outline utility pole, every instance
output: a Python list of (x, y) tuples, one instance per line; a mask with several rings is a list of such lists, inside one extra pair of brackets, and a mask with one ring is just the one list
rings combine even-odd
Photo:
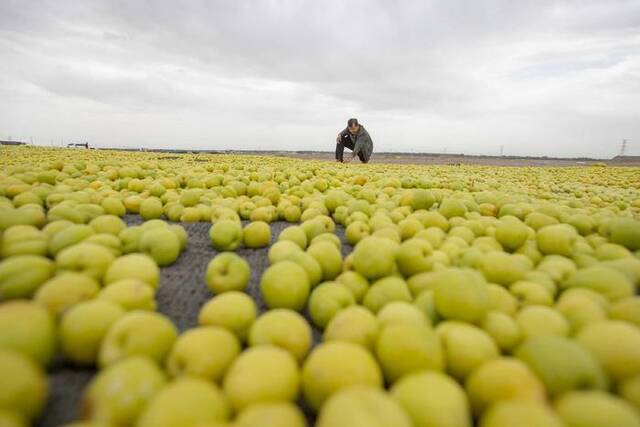
[(623, 138), (620, 150), (620, 156), (625, 156), (627, 148), (628, 142), (625, 138), (624, 140)]

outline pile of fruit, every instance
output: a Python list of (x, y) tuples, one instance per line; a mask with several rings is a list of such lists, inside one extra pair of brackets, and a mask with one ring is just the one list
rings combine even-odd
[[(0, 182), (0, 427), (36, 424), (48, 399), (47, 369), (55, 362), (99, 368), (84, 392), (73, 427), (299, 427), (311, 422), (320, 427), (559, 427), (640, 426), (640, 168), (513, 168), (388, 165), (348, 165), (277, 158), (222, 155), (176, 155), (20, 147), (1, 150)], [(180, 334), (170, 318), (156, 311), (155, 296), (162, 268), (174, 263), (189, 242), (182, 222), (210, 222), (209, 237), (216, 254), (201, 275), (214, 296), (199, 310), (198, 324)], [(268, 247), (269, 266), (258, 279), (261, 297), (268, 309), (261, 313), (247, 292), (253, 267), (234, 251)], [(292, 223), (275, 237), (269, 224), (277, 220)], [(127, 227), (124, 214), (140, 215), (145, 223)]]

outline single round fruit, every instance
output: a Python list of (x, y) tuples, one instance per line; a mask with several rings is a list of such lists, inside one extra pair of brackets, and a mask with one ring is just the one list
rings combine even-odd
[(77, 303), (95, 298), (100, 289), (99, 285), (95, 280), (90, 277), (80, 273), (71, 272), (67, 272), (56, 276), (43, 284), (38, 290), (34, 297), (34, 300), (46, 307), (56, 317), (61, 315), (67, 310)]
[(41, 305), (30, 301), (17, 300), (0, 304), (0, 348), (13, 350), (21, 353), (31, 358), (42, 366), (47, 366), (51, 361), (54, 355), (57, 337), (55, 324), (52, 315)]
[(436, 309), (443, 318), (453, 320), (459, 320), (471, 323), (480, 322), (490, 307), (490, 301), (487, 283), (476, 273), (470, 270), (452, 269), (448, 269), (438, 274), (434, 284)]
[(324, 331), (323, 338), (325, 342), (332, 341), (345, 341), (360, 345), (373, 352), (380, 328), (377, 318), (368, 309), (355, 305), (343, 309), (337, 312), (329, 322)]
[(260, 221), (254, 221), (243, 228), (243, 245), (249, 248), (260, 248), (269, 245), (271, 238), (271, 228), (266, 222)]
[(29, 357), (11, 350), (0, 348), (0, 391), (0, 410), (11, 410), (21, 415), (28, 420), (34, 420), (40, 415), (46, 403), (48, 391), (47, 380), (44, 371)]
[(149, 254), (159, 266), (166, 266), (175, 262), (180, 254), (181, 246), (180, 241), (174, 232), (167, 228), (162, 228), (158, 227), (145, 231), (139, 241), (139, 247), (140, 251)]
[(261, 278), (260, 285), (261, 293), (268, 308), (287, 308), (299, 311), (303, 309), (309, 295), (310, 286), (308, 277), (306, 271), (295, 262), (286, 260), (277, 263), (266, 269)]
[(97, 297), (98, 299), (110, 301), (117, 304), (127, 311), (136, 310), (146, 310), (155, 311), (156, 305), (154, 289), (147, 283), (137, 279), (122, 279), (111, 283), (106, 287), (101, 290)]
[(566, 427), (560, 418), (544, 403), (527, 400), (505, 400), (497, 403), (487, 410), (480, 421), (479, 427), (510, 427), (514, 426), (523, 427)]
[(160, 276), (160, 271), (155, 261), (149, 255), (134, 253), (117, 258), (111, 265), (107, 271), (103, 279), (105, 286), (122, 279), (138, 279), (149, 284), (154, 290), (158, 287)]
[(209, 263), (206, 270), (205, 277), (207, 285), (214, 294), (217, 294), (229, 291), (241, 291), (245, 289), (250, 279), (250, 268), (248, 262), (243, 258), (233, 253), (221, 253), (212, 259)]
[(241, 342), (245, 341), (250, 327), (256, 318), (257, 309), (255, 303), (252, 298), (241, 292), (233, 291), (229, 291), (215, 297), (210, 300), (201, 308), (198, 319), (199, 324), (203, 326), (219, 326), (228, 329), (238, 337)]
[(55, 266), (54, 262), (42, 256), (32, 255), (17, 255), (3, 260), (0, 264), (0, 301), (11, 299), (30, 298), (37, 290), (40, 286), (54, 275), (55, 271)]
[(293, 404), (288, 402), (271, 402), (269, 403), (260, 403), (249, 406), (240, 412), (234, 421), (234, 426), (239, 427), (306, 427), (306, 424), (304, 416), (299, 408)]
[(265, 345), (274, 345), (290, 352), (299, 363), (303, 361), (309, 351), (311, 346), (312, 336), (311, 328), (305, 319), (298, 313), (289, 309), (273, 309), (259, 316), (252, 325), (249, 334), (248, 342), (250, 346)]
[(363, 300), (363, 305), (370, 310), (375, 313), (382, 309), (385, 305), (395, 301), (411, 302), (412, 298), (405, 281), (398, 277), (387, 277), (374, 282), (368, 290)]
[(398, 250), (398, 246), (387, 239), (372, 236), (365, 238), (358, 242), (353, 252), (354, 256), (353, 263), (355, 270), (369, 280), (375, 280), (390, 275), (393, 271), (395, 267), (395, 261)]
[(212, 225), (209, 231), (209, 237), (214, 248), (219, 251), (233, 251), (237, 249), (242, 242), (243, 234), (242, 226), (240, 222), (232, 220), (219, 220)]
[(554, 403), (554, 407), (559, 416), (567, 426), (576, 427), (594, 427), (605, 426), (640, 427), (640, 415), (636, 412), (631, 404), (611, 394), (600, 391), (575, 391), (566, 394), (561, 397)]
[(323, 329), (336, 314), (344, 308), (355, 304), (355, 300), (351, 292), (341, 284), (334, 282), (327, 282), (320, 285), (313, 290), (309, 299), (308, 310), (311, 318), (316, 326)]
[(500, 353), (498, 347), (492, 339), (490, 335), (478, 327), (461, 322), (451, 321), (446, 321), (438, 324), (436, 331), (445, 350), (445, 355), (447, 371), (456, 379), (463, 380), (477, 367), (490, 360), (498, 357)]

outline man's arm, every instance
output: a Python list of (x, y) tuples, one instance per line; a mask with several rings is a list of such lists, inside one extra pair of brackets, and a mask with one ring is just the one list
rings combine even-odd
[(347, 134), (348, 134), (348, 129), (346, 128), (339, 132), (336, 138), (336, 141), (339, 145), (340, 144), (343, 137)]

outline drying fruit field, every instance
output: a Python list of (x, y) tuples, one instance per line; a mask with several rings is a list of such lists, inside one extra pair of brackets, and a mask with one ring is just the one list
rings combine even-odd
[(0, 149), (0, 426), (149, 427), (563, 427), (640, 427), (640, 168), (595, 166), (567, 168), (358, 164), (253, 156), (154, 153), (12, 147)]

